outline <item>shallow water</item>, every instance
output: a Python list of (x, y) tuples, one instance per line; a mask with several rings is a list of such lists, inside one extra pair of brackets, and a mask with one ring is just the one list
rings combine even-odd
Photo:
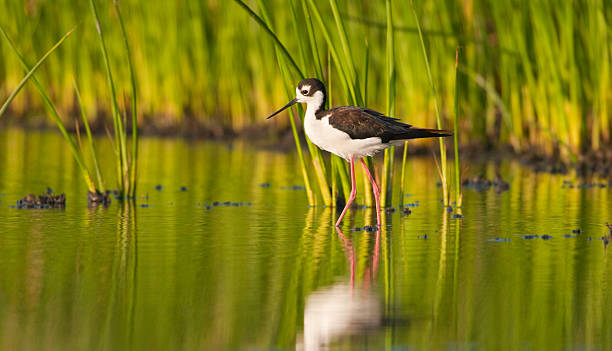
[[(570, 175), (537, 174), (505, 159), (498, 163), (466, 165), (468, 175), (483, 173), (491, 179), (497, 171), (511, 184), (507, 192), (464, 190), (463, 219), (455, 219), (441, 206), (436, 167), (431, 157), (411, 159), (408, 171), (408, 192), (403, 202), (414, 204), (408, 217), (396, 212), (385, 217), (382, 232), (352, 231), (375, 222), (372, 210), (352, 210), (339, 233), (331, 226), (337, 214), (331, 208), (309, 207), (302, 186), (295, 155), (252, 149), (249, 142), (220, 143), (148, 138), (141, 141), (139, 198), (135, 207), (123, 206), (115, 200), (108, 208), (88, 209), (84, 184), (63, 140), (54, 132), (28, 132), (13, 129), (0, 132), (0, 350), (130, 349), (277, 350), (315, 350), (324, 345), (343, 350), (607, 350), (612, 349), (612, 263), (601, 238), (608, 233), (604, 223), (612, 220), (612, 187), (566, 188), (562, 182), (582, 183)], [(29, 192), (42, 193), (48, 187), (67, 196), (67, 207), (62, 210), (19, 210), (11, 206)], [(114, 184), (110, 146), (104, 137), (98, 141), (108, 184)], [(358, 202), (362, 202), (363, 176), (358, 170)], [(238, 203), (212, 207), (214, 201)], [(524, 239), (524, 235), (539, 235), (533, 239)]]

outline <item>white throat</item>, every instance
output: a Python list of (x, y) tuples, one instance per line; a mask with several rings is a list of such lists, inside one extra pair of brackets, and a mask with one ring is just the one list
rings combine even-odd
[(304, 97), (304, 102), (307, 102), (306, 117), (315, 117), (315, 113), (321, 108), (324, 103), (324, 96), (322, 92), (320, 91), (316, 91), (312, 96)]

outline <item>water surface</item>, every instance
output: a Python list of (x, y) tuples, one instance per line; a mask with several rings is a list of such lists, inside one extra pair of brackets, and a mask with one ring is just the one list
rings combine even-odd
[[(408, 195), (402, 201), (413, 205), (408, 217), (396, 212), (385, 217), (382, 232), (352, 231), (375, 222), (372, 210), (356, 210), (349, 213), (340, 232), (331, 226), (337, 216), (334, 209), (308, 206), (295, 155), (251, 148), (251, 142), (217, 142), (146, 138), (141, 142), (139, 196), (135, 207), (114, 202), (107, 208), (87, 208), (84, 184), (63, 140), (54, 132), (29, 132), (14, 129), (0, 131), (0, 350), (103, 350), (136, 349), (268, 350), (317, 349), (323, 345), (342, 350), (612, 350), (612, 265), (602, 239), (608, 232), (604, 224), (612, 219), (612, 187), (577, 187), (582, 181), (570, 175), (536, 174), (508, 160), (482, 164), (465, 164), (467, 173), (493, 177), (497, 171), (511, 184), (507, 192), (464, 190), (463, 219), (455, 219), (441, 206), (436, 167), (431, 157), (411, 159), (408, 171)], [(42, 193), (49, 187), (68, 196), (64, 210), (18, 210), (12, 205), (29, 192)], [(98, 139), (105, 176), (110, 188), (114, 183), (112, 151), (106, 138)], [(359, 202), (363, 202), (363, 175), (358, 170)], [(564, 187), (564, 181), (572, 181), (575, 188)]]

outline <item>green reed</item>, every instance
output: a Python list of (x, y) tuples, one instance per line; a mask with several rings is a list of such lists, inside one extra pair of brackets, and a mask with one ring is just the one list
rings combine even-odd
[(95, 186), (89, 171), (85, 163), (80, 149), (76, 145), (71, 136), (69, 135), (59, 114), (42, 85), (34, 75), (35, 72), (40, 65), (74, 30), (74, 28), (65, 34), (38, 62), (33, 68), (30, 69), (24, 58), (15, 45), (2, 26), (0, 26), (0, 31), (13, 52), (19, 60), (23, 68), (27, 73), (26, 77), (21, 81), (20, 85), (8, 99), (0, 112), (0, 117), (5, 109), (28, 79), (31, 79), (35, 85), (51, 117), (64, 138), (67, 142), (72, 153), (80, 169), (83, 178), (90, 192), (96, 192)]
[[(12, 92), (0, 108), (0, 116), (2, 116), (10, 104), (25, 85), (28, 81), (34, 74), (44, 61), (55, 51), (74, 30), (74, 28), (69, 31), (54, 44), (38, 61), (27, 73), (17, 86)], [(8, 36), (2, 27), (0, 25), (0, 30), (5, 38), (8, 40)]]
[[(386, 110), (387, 116), (395, 116), (395, 47), (392, 12), (391, 0), (386, 0), (386, 17), (387, 21), (386, 38), (386, 84), (386, 102), (387, 106)], [(380, 198), (382, 208), (392, 205), (392, 199), (391, 184), (393, 172), (393, 167), (395, 156), (395, 147), (384, 150), (384, 160), (381, 178), (381, 200)]]
[(117, 162), (116, 166), (118, 185), (118, 190), (121, 197), (135, 199), (136, 183), (136, 171), (138, 147), (138, 138), (136, 85), (130, 50), (120, 10), (117, 2), (114, 2), (114, 6), (120, 25), (124, 48), (127, 57), (132, 95), (131, 102), (131, 114), (133, 126), (132, 141), (132, 153), (129, 155), (127, 141), (127, 126), (126, 122), (122, 117), (117, 99), (115, 82), (111, 68), (106, 42), (104, 38), (104, 34), (96, 6), (94, 0), (90, 0), (89, 3), (95, 21), (99, 43), (104, 62), (111, 105), (114, 131), (114, 141), (116, 157)]
[[(438, 98), (434, 81), (432, 77), (429, 61), (418, 16), (415, 9), (413, 0), (411, 0), (410, 3), (412, 11), (417, 27), (427, 74), (431, 88), (432, 96), (434, 104), (437, 128), (442, 130), (442, 125), (440, 115), (440, 110), (438, 104)], [(447, 168), (447, 162), (446, 147), (443, 138), (439, 138), (440, 156), (440, 166), (441, 172), (440, 176), (441, 180), (443, 195), (443, 204), (448, 207), (449, 201), (448, 191)]]
[[(319, 31), (323, 36), (338, 75), (339, 84), (344, 87), (347, 103), (352, 105), (363, 106), (364, 102), (358, 77), (356, 68), (351, 49), (348, 43), (348, 36), (342, 16), (339, 14), (337, 2), (334, 0), (329, 1), (331, 10), (336, 28), (335, 32), (331, 31), (324, 20), (319, 9), (312, 0), (308, 0), (308, 7), (305, 11), (311, 13), (319, 26)], [(342, 182), (345, 198), (347, 198), (349, 181), (347, 174), (348, 173), (346, 163), (340, 158), (331, 154), (331, 160), (335, 165), (335, 170), (339, 172), (340, 178)], [(373, 206), (373, 199), (371, 193), (371, 187), (364, 173), (364, 202), (369, 206)], [(372, 171), (372, 162), (370, 158), (367, 158), (366, 162)], [(336, 45), (337, 40), (341, 43), (342, 51), (337, 50)], [(331, 88), (327, 95), (331, 95)]]
[(129, 190), (126, 194), (134, 199), (136, 195), (137, 179), (138, 140), (137, 93), (137, 88), (130, 46), (127, 37), (125, 27), (118, 2), (117, 0), (113, 0), (114, 7), (120, 25), (122, 40), (124, 44), (126, 56), (128, 64), (131, 90), (131, 107), (132, 133), (132, 154), (131, 154), (129, 167), (127, 171), (129, 179)]
[(92, 160), (96, 174), (96, 178), (98, 182), (96, 187), (103, 195), (106, 191), (105, 183), (104, 182), (99, 164), (94, 140), (91, 131), (85, 108), (83, 104), (80, 92), (77, 85), (76, 81), (74, 81), (74, 88), (77, 99), (80, 109), (82, 122), (86, 132), (90, 151)]
[[(265, 31), (275, 42), (276, 57), (277, 63), (280, 67), (284, 78), (288, 75), (288, 66), (283, 59), (284, 58), (290, 63), (292, 68), (296, 71), (300, 78), (305, 77), (291, 55), (269, 26), (270, 22), (264, 7), (262, 7), (263, 15), (263, 19), (252, 10), (241, 0), (234, 1), (243, 8)], [(313, 206), (316, 202), (314, 194), (305, 162), (300, 141), (295, 122), (294, 110), (290, 109), (290, 123), (295, 145), (297, 150), (300, 167), (306, 190), (309, 204)], [(292, 99), (292, 89), (289, 88), (293, 83), (290, 81), (285, 82), (286, 90), (288, 99)], [(281, 53), (285, 56), (280, 57), (279, 53)]]
[(462, 208), (461, 176), (460, 172), (459, 155), (459, 146), (458, 139), (459, 137), (458, 122), (460, 110), (459, 101), (459, 82), (460, 72), (459, 70), (460, 48), (456, 48), (455, 71), (455, 98), (454, 102), (455, 108), (453, 122), (453, 146), (454, 150), (455, 182), (455, 199), (457, 208)]

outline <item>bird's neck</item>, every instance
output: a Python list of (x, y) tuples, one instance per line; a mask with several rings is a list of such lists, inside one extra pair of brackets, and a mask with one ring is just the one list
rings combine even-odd
[(317, 92), (315, 96), (318, 98), (311, 102), (310, 101), (307, 105), (306, 114), (308, 117), (309, 115), (315, 117), (319, 120), (322, 116), (322, 112), (326, 111), (325, 110), (325, 107), (326, 99), (325, 95), (320, 92)]

